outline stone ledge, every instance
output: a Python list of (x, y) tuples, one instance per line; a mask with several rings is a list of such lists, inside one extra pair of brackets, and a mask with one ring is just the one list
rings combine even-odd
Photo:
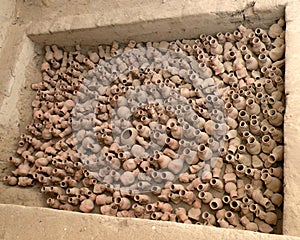
[(274, 0), (270, 0), (265, 2), (259, 1), (253, 5), (253, 1), (234, 1), (236, 2), (219, 0), (212, 2), (207, 0), (199, 1), (185, 1), (179, 2), (175, 0), (170, 0), (159, 4), (155, 3), (144, 6), (129, 6), (123, 9), (112, 9), (107, 12), (104, 11), (100, 13), (78, 15), (74, 16), (59, 17), (52, 20), (42, 20), (31, 24), (27, 31), (28, 36), (36, 43), (51, 44), (55, 43), (64, 46), (69, 46), (79, 43), (87, 45), (104, 44), (109, 44), (114, 40), (125, 42), (131, 39), (138, 41), (147, 41), (170, 40), (181, 38), (195, 38), (201, 33), (214, 34), (220, 31), (226, 32), (234, 29), (246, 19), (246, 24), (253, 28), (258, 27), (265, 28), (274, 22), (275, 19), (283, 15), (284, 10), (287, 0), (284, 0), (279, 3)]
[(284, 127), (284, 140), (285, 144), (284, 155), (284, 180), (285, 184), (284, 193), (284, 203), (283, 234), (290, 235), (300, 236), (300, 223), (298, 219), (300, 215), (300, 200), (299, 196), (300, 192), (299, 183), (300, 179), (299, 168), (300, 167), (299, 160), (300, 128), (299, 129), (300, 117), (299, 119), (300, 109), (299, 104), (300, 98), (299, 94), (300, 88), (300, 71), (299, 67), (300, 55), (300, 43), (299, 45), (300, 34), (299, 25), (300, 27), (299, 6), (299, 1), (293, 1), (288, 3), (286, 10), (286, 51), (285, 55), (286, 59), (285, 74), (285, 90), (287, 95), (286, 100), (286, 109)]
[(148, 220), (119, 218), (93, 214), (86, 214), (49, 209), (45, 208), (27, 207), (12, 205), (6, 205), (0, 204), (0, 239), (27, 239), (34, 240), (61, 239), (65, 240), (70, 239), (107, 239), (111, 240), (126, 239), (128, 240), (133, 239), (158, 239), (162, 240), (166, 239), (194, 239), (205, 240), (209, 239), (220, 240), (241, 240), (261, 240), (265, 239), (280, 240), (300, 240), (300, 238), (296, 237), (279, 235), (270, 235), (242, 230), (225, 229), (214, 227), (167, 222)]

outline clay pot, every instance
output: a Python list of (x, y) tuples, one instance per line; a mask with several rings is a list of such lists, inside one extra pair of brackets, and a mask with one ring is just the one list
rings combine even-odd
[(52, 45), (51, 47), (53, 51), (53, 57), (56, 59), (54, 60), (60, 61), (63, 57), (63, 51), (59, 49), (56, 45)]
[(236, 119), (238, 115), (238, 110), (230, 103), (226, 103), (225, 106), (226, 113), (229, 115), (227, 116), (233, 119)]
[(27, 177), (19, 177), (18, 180), (18, 186), (26, 187), (27, 186), (32, 186), (34, 182), (35, 181), (31, 178)]
[(275, 161), (278, 162), (282, 161), (283, 159), (283, 148), (285, 148), (281, 145), (278, 145), (278, 146), (274, 148), (271, 155), (274, 156)]
[(183, 155), (185, 160), (187, 164), (195, 164), (199, 161), (198, 156), (196, 151), (192, 151), (191, 149), (187, 148), (186, 147), (183, 151)]
[(100, 207), (100, 213), (104, 215), (112, 216), (116, 216), (118, 209), (119, 208), (115, 205), (111, 205), (113, 204), (109, 205), (104, 205)]
[(173, 192), (178, 192), (182, 190), (184, 190), (184, 186), (180, 184), (173, 184), (170, 186), (170, 190)]
[(206, 147), (204, 144), (200, 144), (197, 150), (198, 150), (198, 156), (201, 160), (206, 161), (210, 159), (211, 159), (212, 155), (212, 153), (211, 149)]
[(260, 55), (259, 53), (258, 60), (259, 66), (260, 68), (264, 67), (268, 67), (267, 68), (271, 66), (272, 62), (271, 60), (266, 54), (262, 53)]
[(283, 118), (282, 114), (278, 112), (274, 109), (270, 109), (268, 112), (268, 119), (271, 125), (276, 126), (276, 127), (281, 126), (283, 122)]
[(177, 150), (179, 148), (179, 144), (177, 140), (173, 139), (168, 137), (167, 139), (166, 137), (165, 144), (166, 144), (168, 145), (170, 149), (175, 150)]
[(230, 228), (231, 225), (223, 218), (218, 219), (217, 221), (221, 228)]
[(184, 161), (181, 159), (174, 159), (176, 160), (172, 160), (170, 163), (169, 161), (168, 168), (172, 173), (177, 174), (181, 172), (183, 168), (184, 164)]
[(145, 138), (149, 138), (150, 136), (150, 128), (147, 126), (142, 125), (144, 124), (139, 124), (136, 126), (136, 130), (137, 129), (140, 136)]
[(13, 176), (5, 176), (3, 179), (4, 182), (11, 186), (13, 186), (17, 185), (18, 181), (18, 178), (17, 178)]
[(17, 167), (18, 166), (22, 163), (22, 160), (20, 158), (12, 157), (12, 156), (8, 158), (8, 162), (12, 163), (13, 164)]
[(268, 135), (264, 135), (262, 138), (262, 142), (261, 147), (262, 147), (262, 151), (267, 154), (270, 154), (276, 146), (276, 142), (269, 136)]
[(263, 173), (261, 176), (261, 180), (263, 180), (267, 188), (268, 189), (275, 193), (279, 192), (281, 190), (282, 186), (282, 182), (280, 181), (281, 180), (275, 177), (273, 177), (268, 173)]
[(24, 162), (20, 164), (16, 170), (12, 171), (13, 175), (17, 176), (21, 176), (23, 177), (27, 176), (31, 168), (29, 163), (28, 161), (24, 161)]
[(252, 56), (251, 54), (247, 53), (244, 56), (244, 58), (246, 62), (246, 68), (251, 71), (252, 70), (257, 70), (258, 68), (258, 63), (257, 59)]
[(198, 129), (196, 129), (194, 133), (193, 133), (195, 138), (195, 142), (199, 144), (203, 144), (207, 143), (207, 142), (209, 138), (208, 134), (205, 132), (203, 132)]
[(238, 194), (237, 193), (237, 187), (235, 183), (233, 182), (227, 182), (225, 185), (225, 192), (226, 192), (231, 195), (229, 196), (232, 198), (236, 198)]
[(248, 152), (251, 154), (255, 155), (259, 154), (261, 150), (261, 146), (259, 142), (253, 137), (252, 136), (247, 139), (247, 143), (246, 147)]
[(226, 218), (228, 222), (234, 226), (237, 226), (239, 224), (239, 220), (237, 214), (234, 213), (230, 211), (227, 211), (225, 214), (225, 218)]
[(160, 146), (164, 146), (167, 138), (169, 137), (165, 134), (161, 134), (160, 132), (156, 132), (153, 134), (153, 138), (156, 143)]
[(107, 194), (99, 194), (101, 195), (97, 195), (96, 200), (95, 200), (97, 205), (101, 205), (99, 206), (111, 204), (113, 201), (112, 197), (110, 196), (105, 195)]
[(261, 110), (260, 111), (260, 106), (257, 104), (253, 98), (248, 98), (246, 102), (246, 112), (250, 115), (259, 115), (259, 114)]
[(206, 211), (202, 213), (202, 217), (204, 221), (204, 225), (214, 226), (216, 223), (216, 219), (214, 215), (209, 213), (209, 212)]
[(198, 221), (199, 221), (201, 213), (201, 212), (200, 208), (193, 208), (195, 207), (191, 208), (188, 210), (188, 217), (193, 220)]
[(264, 233), (271, 233), (273, 230), (273, 228), (268, 224), (263, 221), (262, 221), (257, 218), (256, 217), (254, 221), (258, 226), (259, 231), (260, 231)]
[(259, 121), (256, 119), (252, 119), (250, 120), (250, 124), (249, 128), (250, 132), (254, 135), (260, 135), (261, 131), (260, 124), (259, 126)]
[(219, 198), (214, 198), (210, 201), (209, 205), (212, 210), (215, 210), (222, 209), (223, 205), (223, 203), (221, 199)]
[(87, 213), (91, 212), (94, 208), (94, 203), (93, 201), (89, 199), (86, 199), (82, 201), (79, 208), (80, 210), (81, 211), (85, 213)]
[(127, 210), (131, 208), (131, 203), (129, 199), (125, 197), (119, 197), (121, 196), (117, 197), (116, 197), (114, 201), (114, 202), (118, 207), (121, 210)]
[(177, 217), (179, 222), (186, 222), (184, 221), (188, 220), (188, 215), (187, 217), (186, 210), (183, 208), (176, 208), (175, 211)]
[(264, 195), (270, 199), (273, 204), (279, 207), (279, 205), (280, 207), (283, 201), (283, 197), (282, 195), (278, 193), (274, 193), (268, 189), (264, 192)]
[(175, 177), (173, 173), (168, 171), (163, 172), (161, 173), (161, 177), (162, 181), (168, 181), (166, 182), (170, 181), (172, 182), (173, 180), (174, 182)]
[(244, 97), (241, 96), (237, 93), (235, 93), (232, 95), (233, 105), (237, 110), (240, 110), (245, 109), (246, 105), (246, 101)]
[(135, 181), (135, 174), (133, 172), (129, 172), (127, 171), (123, 173), (120, 177), (120, 181), (121, 181), (123, 185), (128, 186), (134, 183)]
[(250, 222), (250, 220), (245, 216), (244, 216), (240, 218), (240, 221), (242, 224), (246, 229), (247, 230), (254, 231), (258, 231), (258, 227), (256, 223), (252, 222)]
[(272, 225), (276, 225), (277, 223), (277, 214), (273, 212), (265, 212), (260, 209), (258, 209), (256, 213), (256, 216), (262, 220), (263, 220), (268, 224)]
[(143, 205), (148, 204), (151, 202), (151, 199), (148, 195), (138, 194), (134, 196), (134, 200), (138, 202)]
[(261, 38), (255, 37), (254, 37), (251, 42), (253, 45), (252, 50), (257, 56), (260, 53), (261, 49), (266, 48), (264, 43), (259, 39)]
[(276, 37), (280, 36), (283, 31), (282, 27), (283, 27), (284, 24), (281, 23), (285, 21), (282, 19), (280, 20), (279, 21), (279, 22), (274, 24), (270, 27), (268, 31), (268, 35), (272, 38), (276, 38)]
[(171, 134), (173, 138), (178, 140), (182, 139), (183, 134), (183, 130), (182, 127), (172, 123), (170, 125), (171, 130)]
[(206, 192), (203, 191), (199, 192), (198, 196), (202, 201), (202, 202), (207, 204), (213, 199), (213, 195), (209, 192)]
[(196, 198), (195, 194), (191, 191), (187, 191), (182, 189), (182, 190), (179, 191), (179, 196), (183, 199), (181, 200), (189, 205), (192, 205)]
[(222, 181), (218, 179), (214, 178), (210, 180), (210, 184), (214, 189), (218, 191), (222, 191), (224, 187), (224, 185)]
[(251, 155), (247, 154), (243, 154), (237, 153), (235, 156), (236, 161), (248, 167), (251, 166), (252, 162), (252, 160)]
[(161, 169), (162, 167), (162, 169), (167, 167), (172, 160), (171, 158), (166, 155), (165, 155), (161, 153), (156, 153), (154, 156), (154, 160), (158, 162), (160, 167)]
[(238, 200), (231, 200), (229, 204), (231, 209), (236, 212), (240, 211), (240, 209), (242, 202)]
[(260, 204), (266, 208), (268, 208), (269, 207), (271, 202), (270, 201), (268, 198), (263, 197), (263, 196), (262, 192), (258, 189), (254, 189), (256, 190), (253, 190), (252, 196), (253, 200)]
[(125, 129), (122, 133), (120, 137), (120, 140), (122, 144), (130, 146), (134, 145), (135, 141), (136, 143), (136, 138), (138, 134), (137, 130), (134, 128), (129, 128)]
[(59, 200), (51, 198), (48, 198), (46, 201), (47, 205), (48, 205), (53, 208), (57, 209), (60, 208), (61, 203), (60, 202)]
[(209, 42), (211, 46), (210, 51), (212, 55), (220, 55), (223, 51), (223, 46), (221, 44), (220, 45), (216, 39), (211, 39)]

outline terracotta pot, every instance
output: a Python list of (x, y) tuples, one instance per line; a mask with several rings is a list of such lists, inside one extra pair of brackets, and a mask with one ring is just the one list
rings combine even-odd
[[(252, 56), (251, 53), (247, 53), (244, 55), (244, 59), (246, 62), (246, 68), (251, 71), (252, 70), (257, 70), (258, 68), (258, 63), (257, 59)], [(246, 53), (246, 50), (245, 51)]]
[(29, 163), (28, 161), (24, 161), (24, 162), (20, 164), (16, 170), (12, 171), (13, 175), (18, 176), (26, 177), (28, 174), (31, 168)]
[(275, 38), (280, 36), (280, 35), (283, 31), (282, 27), (284, 26), (284, 21), (282, 17), (278, 22), (278, 23), (273, 24), (269, 29), (268, 31), (268, 35), (272, 38)]
[(17, 178), (13, 176), (5, 176), (3, 179), (4, 182), (11, 186), (13, 186), (17, 185), (18, 181), (18, 178)]
[(272, 225), (276, 225), (277, 223), (277, 214), (273, 212), (265, 212), (260, 209), (258, 209), (256, 213), (256, 216), (267, 223), (268, 224)]
[(258, 226), (258, 228), (260, 232), (267, 233), (271, 233), (273, 230), (273, 228), (268, 224), (263, 221), (262, 221), (257, 218), (256, 217), (254, 221)]
[(184, 221), (188, 220), (188, 217), (185, 209), (183, 208), (176, 208), (175, 211), (177, 217), (180, 223), (181, 222), (186, 222)]
[(271, 125), (276, 126), (276, 127), (281, 126), (283, 122), (283, 118), (282, 114), (278, 112), (274, 109), (270, 109), (268, 112), (268, 119)]
[(142, 217), (145, 211), (145, 207), (140, 205), (136, 203), (135, 202), (132, 206), (132, 208), (136, 217)]
[(114, 201), (114, 202), (118, 207), (121, 210), (127, 210), (131, 208), (131, 203), (129, 199), (125, 197), (119, 197), (121, 196), (117, 197), (116, 197)]
[(18, 186), (26, 187), (27, 186), (32, 186), (34, 182), (35, 181), (31, 178), (27, 177), (19, 177), (18, 180)]
[(214, 198), (210, 201), (209, 205), (212, 210), (215, 210), (222, 209), (223, 205), (223, 203), (221, 199), (219, 198)]
[(223, 218), (218, 219), (217, 221), (221, 228), (230, 228), (231, 225)]
[(120, 139), (122, 144), (131, 146), (135, 143), (137, 135), (138, 134), (136, 129), (134, 128), (128, 128), (124, 130), (121, 135)]
[(223, 191), (224, 187), (224, 186), (223, 182), (219, 179), (214, 178), (210, 180), (210, 184), (215, 190), (219, 191)]
[(191, 220), (192, 219), (196, 221), (199, 221), (201, 213), (201, 212), (200, 208), (193, 208), (195, 207), (191, 208), (188, 210), (188, 216)]
[(181, 172), (183, 168), (184, 164), (184, 161), (181, 159), (174, 159), (176, 160), (172, 160), (170, 163), (169, 161), (168, 168), (172, 173), (177, 174)]
[(179, 196), (181, 197), (183, 202), (187, 203), (188, 205), (192, 205), (196, 198), (195, 194), (191, 191), (181, 190), (179, 192)]
[(94, 208), (94, 202), (92, 200), (88, 199), (84, 200), (81, 203), (79, 208), (80, 210), (81, 211), (85, 213), (87, 213), (91, 212)]
[(148, 195), (138, 194), (134, 196), (134, 200), (138, 202), (143, 205), (145, 204), (149, 204), (151, 201), (151, 199)]
[(213, 199), (213, 195), (209, 192), (206, 192), (203, 191), (199, 192), (198, 196), (202, 201), (202, 202), (207, 204)]
[(120, 181), (121, 181), (123, 185), (127, 186), (133, 184), (135, 182), (135, 178), (136, 178), (134, 173), (133, 172), (129, 172), (127, 171), (123, 173), (120, 177)]
[(233, 118), (231, 119), (236, 119), (238, 115), (238, 110), (230, 103), (226, 103), (225, 106), (225, 110), (228, 115), (228, 117)]
[(258, 231), (258, 227), (256, 223), (252, 222), (250, 222), (250, 220), (245, 216), (244, 216), (240, 218), (240, 221), (244, 227), (248, 230), (253, 231)]
[(168, 137), (169, 138), (166, 138), (165, 142), (169, 147), (169, 148), (173, 150), (177, 150), (179, 148), (179, 144), (177, 140), (173, 139)]
[(282, 188), (282, 183), (278, 178), (274, 177), (273, 177), (268, 173), (263, 173), (261, 176), (261, 180), (263, 180), (267, 188), (268, 189), (275, 193), (279, 192)]
[(261, 147), (262, 147), (262, 151), (267, 154), (270, 154), (276, 146), (276, 142), (269, 136), (268, 135), (264, 135), (262, 138), (262, 142)]
[(118, 209), (119, 208), (115, 205), (111, 204), (112, 205), (104, 205), (100, 207), (100, 213), (104, 215), (112, 216), (116, 216)]
[(199, 159), (198, 158), (197, 152), (192, 150), (189, 148), (185, 148), (183, 151), (184, 160), (185, 160), (187, 164), (194, 164), (198, 163)]
[(251, 154), (255, 155), (259, 154), (261, 150), (261, 146), (259, 142), (253, 137), (252, 136), (247, 139), (247, 143), (246, 148), (247, 146), (247, 151)]
[(206, 161), (210, 159), (211, 159), (212, 155), (212, 153), (211, 149), (206, 147), (204, 144), (200, 144), (198, 148), (198, 156), (201, 160)]
[(234, 213), (230, 211), (227, 211), (225, 214), (225, 218), (226, 218), (228, 222), (234, 226), (237, 226), (239, 224), (239, 220), (237, 214)]
[(216, 224), (216, 220), (215, 216), (206, 211), (202, 213), (202, 217), (204, 221), (204, 225), (208, 225), (212, 226)]
[(231, 198), (236, 198), (238, 196), (237, 191), (237, 187), (235, 183), (233, 182), (227, 182), (225, 185), (225, 191), (229, 194)]

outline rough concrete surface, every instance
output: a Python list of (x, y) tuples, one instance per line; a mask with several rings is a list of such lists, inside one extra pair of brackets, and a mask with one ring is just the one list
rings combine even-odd
[[(287, 235), (300, 236), (300, 214), (299, 185), (300, 179), (298, 158), (300, 141), (299, 124), (299, 98), (296, 94), (300, 91), (299, 78), (299, 43), (300, 33), (299, 0), (291, 1), (262, 0), (252, 1), (232, 0), (228, 1), (192, 0), (180, 1), (176, 0), (132, 1), (113, 1), (51, 0), (1, 0), (0, 17), (1, 22), (0, 41), (0, 179), (11, 169), (5, 160), (15, 151), (18, 138), (30, 120), (31, 113), (30, 103), (33, 97), (30, 87), (30, 83), (39, 81), (40, 77), (38, 68), (40, 61), (41, 44), (57, 43), (66, 47), (78, 43), (89, 45), (100, 43), (109, 43), (113, 40), (124, 41), (131, 39), (144, 41), (196, 37), (202, 32), (209, 33), (232, 30), (242, 22), (251, 27), (266, 27), (284, 13), (285, 6), (288, 2), (286, 10), (287, 29), (286, 40), (287, 45), (286, 56), (286, 80), (287, 104), (285, 120), (285, 193), (283, 233)], [(80, 239), (84, 237), (91, 239), (119, 239), (127, 235), (129, 240), (147, 236), (151, 239), (193, 238), (199, 239), (232, 239), (300, 239), (287, 236), (282, 236), (253, 233), (248, 231), (226, 230), (218, 228), (149, 221), (136, 219), (119, 219), (96, 215), (73, 213), (40, 208), (33, 208), (10, 205), (0, 205), (0, 239), (17, 239), (17, 234), (20, 239)], [(8, 187), (0, 183), (0, 203), (43, 207), (45, 202), (37, 187), (24, 189)]]
[(284, 180), (285, 184), (284, 195), (284, 223), (283, 230), (284, 234), (291, 235), (300, 236), (300, 222), (296, 219), (299, 219), (300, 207), (300, 200), (299, 196), (300, 192), (299, 181), (300, 183), (299, 167), (300, 169), (299, 160), (300, 130), (300, 122), (299, 113), (300, 115), (299, 99), (300, 83), (299, 85), (300, 74), (300, 70), (298, 66), (300, 59), (300, 55), (298, 49), (300, 49), (300, 44), (299, 40), (300, 36), (300, 28), (299, 3), (289, 3), (286, 9), (286, 20), (287, 24), (286, 35), (286, 61), (285, 84), (287, 97), (284, 130), (285, 153), (284, 158)]

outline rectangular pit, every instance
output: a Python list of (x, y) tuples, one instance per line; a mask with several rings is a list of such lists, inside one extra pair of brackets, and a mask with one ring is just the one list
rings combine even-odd
[[(35, 81), (40, 81), (39, 71), (23, 62), (31, 63), (34, 55), (34, 49), (39, 50), (42, 45), (55, 43), (65, 46), (71, 46), (77, 43), (85, 45), (94, 45), (98, 43), (110, 43), (112, 39), (122, 42), (132, 39), (144, 41), (168, 40), (197, 37), (198, 32), (213, 33), (230, 31), (246, 19), (251, 27), (260, 27), (267, 26), (284, 13), (285, 4), (278, 6), (273, 2), (266, 6), (259, 5), (238, 7), (236, 11), (231, 10), (232, 5), (225, 6), (216, 14), (210, 14), (211, 10), (206, 10), (195, 13), (195, 8), (188, 9), (186, 14), (179, 15), (174, 11), (172, 16), (159, 15), (163, 18), (150, 21), (154, 16), (146, 16), (144, 20), (128, 22), (120, 19), (110, 27), (105, 18), (101, 19), (101, 26), (99, 26), (99, 19), (86, 23), (80, 20), (91, 16), (67, 17), (59, 19), (53, 22), (47, 21), (31, 26), (28, 30), (27, 35), (33, 42), (23, 35), (23, 31), (17, 28), (13, 30), (11, 35), (23, 36), (19, 49), (20, 55), (15, 57), (16, 62), (6, 63), (15, 67), (12, 74), (3, 73), (7, 76), (12, 76), (11, 80), (4, 84), (2, 100), (3, 99), (2, 109), (4, 129), (17, 129), (18, 122), (11, 122), (19, 114), (21, 133), (30, 119), (30, 115), (26, 113), (30, 108), (31, 99), (27, 98), (31, 91), (27, 89), (23, 90), (25, 97), (19, 97), (19, 91), (24, 83), (28, 86)], [(297, 172), (293, 173), (297, 169), (289, 166), (294, 166), (297, 156), (295, 151), (297, 140), (293, 137), (290, 141), (287, 134), (290, 128), (291, 135), (299, 129), (293, 127), (298, 122), (293, 119), (295, 112), (292, 108), (293, 104), (288, 103), (298, 100), (293, 98), (297, 89), (295, 82), (298, 76), (293, 67), (293, 58), (298, 57), (294, 49), (297, 45), (294, 41), (295, 37), (290, 35), (295, 34), (297, 22), (296, 12), (294, 6), (287, 6), (286, 11), (287, 26), (286, 39), (286, 73), (285, 80), (286, 84), (287, 102), (285, 128), (285, 141), (286, 145), (285, 154), (285, 203), (283, 228), (284, 234), (297, 235), (297, 221), (293, 221), (297, 215), (295, 191), (297, 190), (296, 182)], [(30, 201), (35, 202), (37, 206), (44, 206), (40, 196), (32, 197), (33, 190), (22, 189), (11, 202), (12, 190), (4, 187), (5, 198), (0, 202), (31, 205)], [(16, 138), (19, 134), (18, 130), (11, 133), (9, 138), (2, 139), (9, 142), (10, 149), (5, 149), (3, 159), (9, 156), (15, 147)], [(195, 27), (194, 22), (210, 19), (211, 27), (209, 32), (205, 24)], [(170, 31), (169, 25), (183, 26), (179, 32)], [(13, 106), (17, 106), (22, 109), (19, 113), (10, 111)], [(72, 26), (71, 22), (82, 23), (83, 26)], [(135, 34), (134, 29), (141, 27), (140, 34)], [(43, 31), (48, 28), (52, 34)], [(68, 41), (63, 40), (67, 33)], [(226, 22), (223, 26), (215, 24)], [(156, 30), (155, 35), (151, 34), (152, 30)], [(26, 76), (24, 72), (28, 72), (30, 77)], [(20, 202), (19, 198), (25, 198), (26, 199)], [(275, 7), (276, 11), (269, 10)], [(1, 56), (3, 61), (4, 51)], [(27, 65), (27, 71), (23, 67)], [(260, 233), (254, 236), (260, 237)], [(105, 37), (105, 32), (109, 37)], [(25, 102), (20, 105), (20, 101)], [(94, 28), (96, 22), (97, 28)]]

